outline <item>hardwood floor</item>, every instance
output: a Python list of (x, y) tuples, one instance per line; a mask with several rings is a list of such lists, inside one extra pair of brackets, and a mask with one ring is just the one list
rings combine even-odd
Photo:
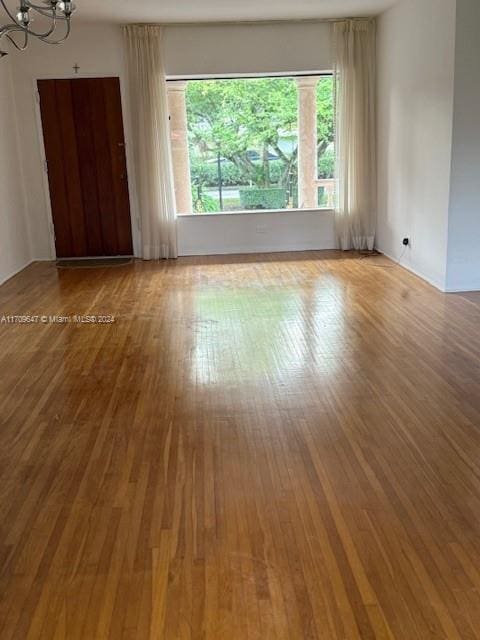
[(318, 639), (474, 640), (480, 638), (480, 303), (476, 296), (444, 295), (382, 257), (369, 259), (329, 252), (299, 254), (190, 258), (167, 263), (140, 263), (114, 268), (58, 270), (51, 264), (34, 264), (0, 288), (0, 315), (115, 315), (114, 324), (0, 323), (0, 567), (1, 573), (0, 638), (45, 640)]

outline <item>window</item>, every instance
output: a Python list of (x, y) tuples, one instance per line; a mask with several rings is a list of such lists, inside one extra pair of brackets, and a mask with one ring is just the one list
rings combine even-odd
[(331, 76), (306, 77), (244, 78), (170, 82), (169, 93), (172, 133), (172, 149), (178, 213), (231, 212), (249, 210), (277, 210), (303, 208), (332, 207), (334, 194), (333, 85)]
[(335, 158), (334, 137), (335, 133), (334, 124), (333, 81), (332, 76), (320, 78), (317, 85), (317, 156), (318, 200), (319, 207), (333, 208), (335, 204)]

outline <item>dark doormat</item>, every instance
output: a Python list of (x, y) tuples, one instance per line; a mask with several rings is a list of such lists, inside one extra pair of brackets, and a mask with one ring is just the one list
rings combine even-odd
[(133, 259), (130, 257), (121, 257), (117, 258), (97, 258), (76, 260), (74, 259), (63, 259), (57, 260), (56, 265), (59, 268), (88, 268), (111, 267), (123, 266), (132, 263)]

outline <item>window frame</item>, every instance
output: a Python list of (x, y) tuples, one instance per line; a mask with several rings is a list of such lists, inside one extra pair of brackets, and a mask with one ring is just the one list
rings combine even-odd
[[(255, 79), (274, 79), (289, 78), (296, 79), (304, 77), (330, 78), (334, 78), (334, 70), (323, 70), (321, 71), (283, 72), (255, 73), (235, 73), (213, 74), (192, 74), (166, 75), (167, 88), (177, 82), (201, 81), (214, 80)], [(334, 207), (324, 206), (316, 206), (318, 207), (306, 208), (261, 209), (209, 212), (196, 212), (188, 213), (176, 212), (176, 216), (186, 218), (203, 216), (212, 217), (238, 215), (281, 214), (314, 213), (330, 213), (334, 211)], [(320, 188), (321, 179), (317, 177), (317, 188)], [(333, 180), (336, 180), (335, 175)]]

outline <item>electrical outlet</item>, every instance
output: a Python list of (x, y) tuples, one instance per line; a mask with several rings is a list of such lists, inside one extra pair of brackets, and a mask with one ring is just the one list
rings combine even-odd
[(266, 234), (267, 232), (267, 228), (265, 224), (260, 224), (256, 226), (256, 233), (259, 234)]

